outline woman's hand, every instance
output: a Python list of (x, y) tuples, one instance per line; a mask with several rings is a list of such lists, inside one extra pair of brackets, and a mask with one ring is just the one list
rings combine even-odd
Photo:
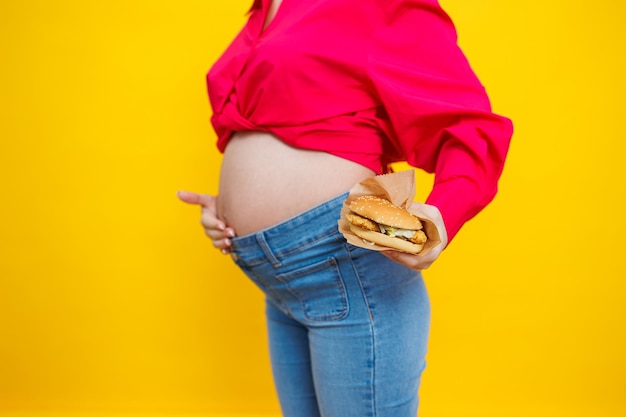
[(180, 191), (176, 193), (180, 200), (186, 203), (200, 206), (202, 215), (201, 218), (201, 223), (207, 236), (212, 240), (213, 244), (216, 248), (220, 249), (223, 254), (230, 254), (231, 239), (236, 235), (234, 230), (228, 226), (222, 221), (217, 218), (216, 202), (217, 198), (214, 196), (185, 191)]
[(440, 237), (441, 243), (434, 247), (425, 256), (420, 256), (393, 250), (389, 251), (382, 251), (381, 253), (391, 259), (411, 269), (419, 271), (426, 269), (437, 259), (447, 245), (448, 241), (446, 229), (440, 212), (438, 208), (434, 206), (415, 202), (410, 207), (418, 208), (432, 220), (437, 227)]

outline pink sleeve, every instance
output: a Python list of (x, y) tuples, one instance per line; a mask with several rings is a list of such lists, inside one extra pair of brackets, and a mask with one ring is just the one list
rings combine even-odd
[(492, 113), (487, 95), (457, 44), (456, 32), (452, 22), (435, 0), (392, 0), (386, 23), (376, 34), (370, 51), (368, 72), (374, 88), (386, 111), (387, 125), (383, 127), (390, 138), (389, 161), (406, 160), (410, 165), (435, 173), (434, 187), (426, 202), (438, 207), (441, 212), (451, 241), (465, 222), (474, 216), (494, 198), (512, 134), (512, 124), (510, 120)]

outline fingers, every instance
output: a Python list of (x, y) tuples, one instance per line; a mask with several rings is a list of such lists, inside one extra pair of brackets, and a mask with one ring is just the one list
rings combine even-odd
[(232, 244), (231, 238), (232, 238), (236, 235), (234, 229), (227, 227), (213, 227), (214, 226), (208, 227), (203, 223), (204, 230), (206, 235), (212, 240), (213, 246), (221, 250), (225, 254), (230, 253), (230, 248)]
[(188, 191), (177, 191), (177, 197), (182, 201), (189, 204), (195, 204), (207, 207), (211, 206), (215, 204), (215, 197), (210, 195), (197, 193)]
[(231, 238), (237, 235), (233, 229), (227, 226), (223, 221), (217, 218), (216, 205), (216, 198), (215, 196), (186, 191), (178, 191), (177, 195), (180, 200), (186, 203), (201, 206), (201, 218), (200, 222), (206, 235), (211, 239), (213, 246), (220, 250), (224, 254), (229, 254), (232, 243)]
[(430, 267), (434, 261), (437, 257), (431, 255), (432, 251), (424, 256), (419, 256), (407, 253), (405, 253), (393, 250), (388, 251), (382, 251), (381, 253), (390, 259), (403, 265), (410, 269), (418, 271), (424, 270)]
[(220, 232), (218, 233), (213, 230), (209, 230), (205, 229), (205, 233), (211, 238), (213, 246), (218, 249), (224, 254), (229, 254), (231, 250), (232, 243), (231, 238), (235, 236), (233, 229), (228, 229), (224, 232)]
[(205, 228), (205, 232), (212, 241), (214, 247), (220, 250), (225, 255), (230, 253), (232, 244), (231, 238), (236, 237), (235, 231), (231, 228), (227, 227), (222, 230), (210, 229)]
[(232, 243), (231, 243), (230, 239), (226, 238), (225, 239), (215, 240), (213, 240), (213, 246), (221, 251), (222, 254), (226, 255), (230, 253), (231, 251), (231, 247)]
[(236, 234), (233, 228), (226, 226), (224, 222), (217, 218), (213, 207), (204, 207), (203, 205), (201, 220), (200, 222), (206, 235), (212, 240), (213, 246), (221, 250), (224, 255), (230, 253), (230, 248), (232, 243), (231, 240)]
[[(201, 224), (207, 232), (213, 231), (218, 234), (226, 231), (226, 226), (224, 222), (217, 218), (217, 215), (214, 207), (207, 207), (203, 206), (201, 210), (201, 218), (200, 222)], [(210, 234), (209, 237), (213, 237)]]

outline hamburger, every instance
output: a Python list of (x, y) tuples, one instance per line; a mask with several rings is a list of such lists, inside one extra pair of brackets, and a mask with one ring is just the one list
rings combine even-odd
[(362, 196), (352, 200), (349, 204), (350, 211), (345, 216), (351, 232), (367, 242), (409, 253), (416, 254), (422, 251), (427, 240), (421, 220), (416, 216), (401, 207), (394, 205), (385, 199), (374, 196)]

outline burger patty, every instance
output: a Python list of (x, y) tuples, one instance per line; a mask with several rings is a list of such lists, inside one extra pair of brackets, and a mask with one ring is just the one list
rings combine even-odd
[[(352, 212), (346, 213), (346, 218), (349, 222), (355, 226), (368, 230), (376, 232), (381, 232), (379, 225), (375, 222), (371, 220)], [(425, 233), (421, 230), (417, 230), (411, 238), (407, 238), (399, 237), (407, 240), (413, 243), (418, 244), (422, 244), (427, 241), (427, 237)]]
[(427, 241), (427, 237), (423, 230), (418, 230), (413, 237), (409, 238), (408, 240), (414, 243), (419, 244), (425, 243)]
[(371, 220), (358, 215), (352, 212), (350, 212), (346, 215), (346, 219), (352, 224), (358, 227), (371, 231), (380, 232), (380, 229), (377, 223)]

